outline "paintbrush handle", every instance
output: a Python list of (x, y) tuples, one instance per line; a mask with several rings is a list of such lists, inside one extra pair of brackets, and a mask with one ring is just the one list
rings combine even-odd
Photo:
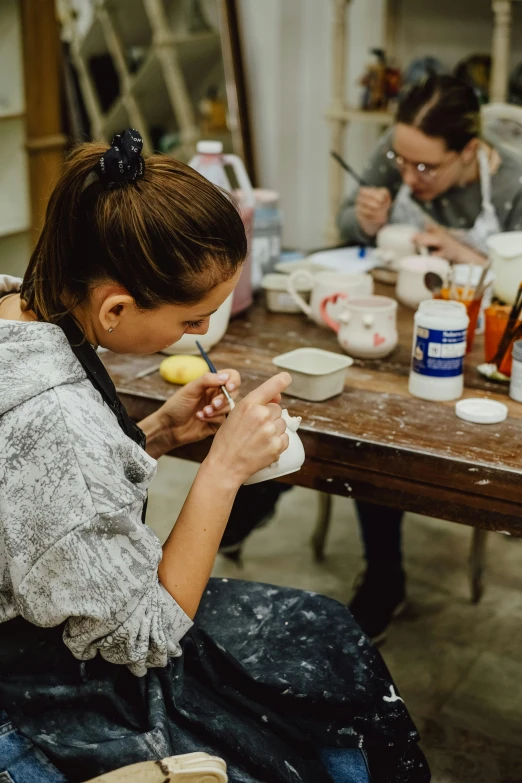
[(478, 282), (476, 287), (474, 293), (473, 299), (476, 300), (481, 298), (486, 290), (485, 281), (491, 265), (490, 263), (486, 263), (484, 266)]
[(333, 159), (346, 171), (355, 179), (360, 186), (367, 186), (367, 184), (343, 158), (335, 151), (331, 151), (330, 153)]
[(516, 326), (522, 305), (522, 282), (518, 289), (515, 301), (509, 315), (508, 321), (495, 356), (492, 361), (498, 367), (508, 348), (512, 338), (512, 334), (516, 332), (517, 326)]
[[(217, 374), (217, 371), (215, 367), (205, 351), (199, 341), (196, 341), (196, 344), (200, 352), (202, 357), (205, 361), (210, 370), (213, 374)], [(231, 411), (235, 408), (235, 403), (233, 399), (227, 389), (225, 384), (220, 387), (228, 403)]]

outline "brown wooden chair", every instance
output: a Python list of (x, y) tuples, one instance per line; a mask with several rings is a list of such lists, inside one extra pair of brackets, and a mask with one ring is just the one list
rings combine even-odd
[(227, 783), (226, 763), (221, 759), (202, 752), (197, 752), (166, 758), (162, 760), (142, 762), (121, 768), (97, 777), (85, 783)]
[[(486, 567), (487, 531), (479, 528), (473, 528), (472, 533), (471, 549), (469, 559), (469, 579), (472, 603), (479, 603), (484, 591), (484, 576)], [(319, 491), (319, 511), (314, 531), (311, 538), (311, 545), (317, 562), (323, 561), (327, 535), (330, 525), (333, 496)]]

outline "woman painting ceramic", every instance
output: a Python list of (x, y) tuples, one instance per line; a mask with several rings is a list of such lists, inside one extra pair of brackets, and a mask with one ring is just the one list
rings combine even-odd
[[(422, 783), (430, 778), (411, 719), (380, 657), (341, 604), (315, 594), (235, 580), (208, 580), (237, 491), (255, 472), (272, 464), (289, 445), (279, 400), (291, 377), (280, 373), (240, 401), (231, 414), (219, 387), (224, 384), (236, 396), (241, 378), (232, 368), (183, 386), (167, 403), (136, 426), (128, 417), (94, 348), (101, 345), (117, 353), (153, 353), (177, 341), (183, 333), (205, 334), (209, 317), (233, 291), (248, 249), (242, 221), (229, 198), (187, 166), (165, 156), (142, 157), (139, 133), (129, 128), (107, 149), (98, 144), (83, 145), (73, 152), (49, 202), (45, 224), (23, 281), (0, 276), (0, 777), (26, 783), (77, 782), (134, 762), (200, 750), (225, 758), (231, 783), (311, 783), (379, 781)], [(145, 523), (147, 488), (155, 474), (156, 459), (176, 447), (217, 433), (164, 547)]]
[[(472, 88), (450, 76), (434, 76), (410, 89), (400, 104), (395, 125), (383, 138), (362, 176), (369, 185), (354, 192), (339, 211), (338, 222), (342, 237), (349, 243), (373, 243), (378, 230), (390, 222), (417, 226), (416, 243), (453, 262), (483, 264), (486, 258), (486, 238), (496, 232), (522, 229), (522, 161), (506, 149), (492, 147), (481, 138), (479, 104)], [(402, 562), (401, 532), (402, 512), (368, 503), (357, 503), (368, 569), (349, 607), (370, 638), (382, 640), (390, 620), (403, 608), (405, 597), (405, 577)]]

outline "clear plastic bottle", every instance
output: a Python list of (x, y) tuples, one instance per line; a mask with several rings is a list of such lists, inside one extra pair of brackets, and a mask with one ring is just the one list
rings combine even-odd
[[(223, 144), (218, 141), (199, 141), (196, 148), (197, 153), (188, 164), (215, 185), (228, 191), (237, 196), (248, 241), (249, 249), (242, 274), (234, 292), (232, 304), (232, 315), (238, 314), (249, 307), (252, 303), (252, 274), (251, 251), (255, 198), (254, 191), (244, 165), (240, 158), (236, 155), (223, 153)], [(234, 191), (226, 172), (226, 166), (230, 166), (233, 170), (239, 187), (239, 191)]]

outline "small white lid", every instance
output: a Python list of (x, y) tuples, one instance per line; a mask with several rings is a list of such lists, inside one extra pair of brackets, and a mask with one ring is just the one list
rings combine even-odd
[(223, 143), (219, 141), (205, 140), (197, 142), (196, 149), (197, 153), (204, 154), (221, 154), (223, 151)]
[(478, 398), (460, 399), (456, 404), (455, 408), (457, 417), (469, 422), (481, 424), (493, 424), (502, 422), (507, 418), (508, 412), (508, 407), (504, 404), (493, 400)]

